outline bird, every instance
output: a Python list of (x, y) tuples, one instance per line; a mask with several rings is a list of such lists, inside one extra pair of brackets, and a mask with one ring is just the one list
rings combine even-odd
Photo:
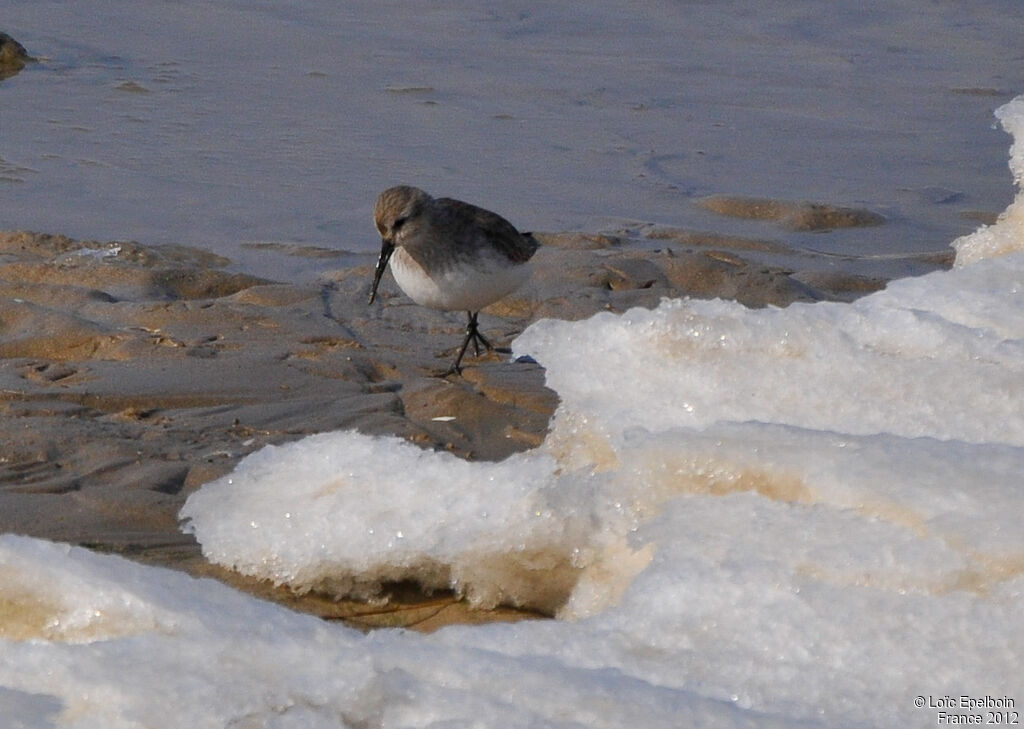
[(368, 305), (375, 300), (380, 281), (389, 264), (394, 278), (403, 292), (419, 305), (443, 311), (466, 311), (468, 319), (465, 337), (452, 365), (440, 377), (462, 373), (461, 363), (471, 341), (478, 357), (481, 344), (489, 351), (494, 347), (479, 331), (477, 318), (479, 310), (503, 298), (517, 289), (530, 277), (530, 262), (539, 244), (530, 232), (521, 233), (503, 217), (486, 209), (452, 198), (434, 198), (421, 189), (408, 185), (398, 185), (380, 192), (374, 207), (374, 224), (381, 238), (381, 250), (375, 269)]

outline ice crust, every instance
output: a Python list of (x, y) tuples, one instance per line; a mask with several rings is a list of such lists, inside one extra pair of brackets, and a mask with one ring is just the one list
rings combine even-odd
[[(538, 358), (562, 401), (543, 446), (498, 463), (466, 463), (447, 453), (425, 453), (397, 439), (336, 432), (261, 451), (191, 496), (181, 514), (211, 560), (294, 587), (366, 595), (382, 580), (414, 576), (430, 587), (450, 585), (481, 606), (507, 602), (558, 611), (559, 620), (445, 629), (429, 637), (385, 630), (366, 636), (239, 595), (224, 586), (63, 546), (10, 536), (0, 538), (0, 701), (23, 726), (341, 727), (540, 726), (617, 727), (934, 726), (936, 710), (914, 706), (916, 696), (1024, 697), (1024, 531), (1019, 527), (1024, 499), (1024, 225), (1010, 214), (958, 244), (958, 268), (890, 286), (855, 303), (750, 310), (729, 302), (666, 301), (657, 309), (575, 322), (538, 321), (515, 342), (515, 350)], [(1024, 100), (1001, 108), (1002, 124), (1017, 137), (1011, 164), (1019, 183), (1024, 172), (1020, 151)], [(994, 236), (1011, 243), (996, 250), (981, 241)]]
[[(1021, 232), (1024, 228), (1024, 199), (1018, 194), (1015, 199), (1000, 216), (998, 223), (992, 226), (986, 226), (974, 233), (963, 237), (953, 242), (953, 246), (957, 251), (955, 266), (964, 266), (986, 258), (991, 258), (1024, 250)], [(1010, 151), (1010, 165), (1014, 180), (1019, 189), (1024, 187), (1024, 99), (1018, 97), (995, 111), (1002, 125), (1014, 138)]]
[[(372, 596), (379, 582), (413, 579), (429, 589), (455, 587), (463, 590), (478, 605), (489, 607), (502, 602), (553, 609), (560, 597), (548, 595), (551, 581), (565, 580), (559, 573), (572, 568), (571, 544), (583, 542), (586, 531), (577, 518), (567, 518), (550, 503), (563, 495), (538, 487), (549, 483), (557, 464), (540, 454), (516, 455), (504, 462), (472, 464), (445, 453), (426, 451), (396, 438), (371, 438), (351, 431), (317, 435), (289, 445), (265, 448), (245, 461), (244, 468), (191, 496), (182, 514), (210, 546), (205, 556), (241, 571), (304, 591), (314, 588), (341, 596)], [(535, 579), (546, 571), (555, 573), (546, 579)], [(502, 579), (493, 579), (492, 571), (502, 572)], [(234, 508), (247, 502), (256, 508)]]

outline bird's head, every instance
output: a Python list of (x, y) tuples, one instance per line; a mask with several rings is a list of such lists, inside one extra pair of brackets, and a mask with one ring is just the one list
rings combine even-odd
[(402, 245), (405, 238), (415, 228), (432, 199), (427, 193), (416, 187), (403, 185), (389, 188), (378, 196), (374, 209), (374, 223), (383, 243), (376, 267), (369, 300), (373, 304), (380, 280), (396, 247)]

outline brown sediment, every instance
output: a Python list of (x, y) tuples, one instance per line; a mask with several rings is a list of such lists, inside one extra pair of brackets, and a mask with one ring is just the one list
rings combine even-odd
[(959, 213), (960, 217), (970, 221), (980, 223), (986, 225), (994, 225), (999, 219), (999, 213), (989, 211), (965, 210)]
[[(462, 378), (437, 379), (462, 335), (464, 317), (415, 307), (388, 278), (381, 287), (379, 305), (365, 305), (372, 265), (335, 270), (319, 282), (293, 286), (227, 271), (225, 258), (183, 246), (146, 246), (138, 243), (78, 241), (57, 235), (0, 232), (0, 530), (73, 543), (217, 578), (304, 610), (360, 625), (395, 624), (423, 627), (482, 619), (449, 595), (423, 596), (396, 587), (388, 608), (332, 602), (312, 594), (300, 597), (206, 564), (192, 538), (180, 533), (177, 515), (188, 493), (231, 470), (242, 457), (264, 446), (338, 428), (399, 436), (426, 448), (445, 449), (466, 458), (497, 460), (542, 443), (558, 399), (545, 385), (542, 367), (493, 353), (468, 362)], [(885, 280), (863, 281), (836, 273), (826, 280), (753, 261), (749, 242), (672, 230), (653, 236), (661, 247), (650, 251), (651, 239), (622, 235), (542, 234), (531, 282), (484, 313), (481, 323), (490, 339), (502, 345), (539, 317), (582, 319), (600, 311), (657, 306), (663, 297), (726, 297), (757, 307), (847, 297), (878, 288)], [(533, 615), (501, 611), (488, 614), (490, 619)]]
[(273, 242), (241, 243), (242, 248), (264, 251), (269, 251), (304, 258), (323, 259), (338, 258), (351, 254), (341, 250), (300, 244)]
[(844, 228), (875, 226), (886, 223), (883, 216), (867, 209), (836, 206), (824, 203), (804, 202), (794, 202), (769, 198), (756, 198), (724, 195), (702, 198), (696, 202), (699, 206), (721, 215), (739, 218), (772, 221), (789, 230), (802, 231), (820, 231)]
[(733, 251), (752, 251), (782, 253), (790, 252), (791, 248), (780, 242), (764, 239), (725, 235), (711, 232), (658, 227), (648, 231), (644, 236), (650, 239), (671, 241), (684, 245), (699, 248), (721, 249)]

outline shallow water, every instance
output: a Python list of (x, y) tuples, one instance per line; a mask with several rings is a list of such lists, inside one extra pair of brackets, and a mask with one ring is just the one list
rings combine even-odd
[[(24, 2), (5, 9), (4, 29), (44, 60), (0, 84), (0, 228), (32, 229), (81, 237), (198, 245), (225, 255), (250, 271), (276, 278), (304, 278), (352, 259), (303, 258), (247, 244), (272, 241), (370, 253), (377, 244), (369, 219), (374, 195), (389, 184), (407, 182), (494, 208), (524, 229), (596, 231), (646, 223), (776, 237), (794, 246), (861, 256), (944, 249), (952, 238), (975, 228), (974, 212), (998, 213), (1009, 201), (1004, 134), (992, 128), (991, 111), (1024, 85), (1019, 39), (1024, 7), (1010, 0), (951, 3), (804, 1), (629, 4), (602, 2), (569, 7), (451, 3), (428, 8), (314, 1), (286, 7), (263, 3), (118, 3), (106, 0), (92, 3)], [(717, 216), (693, 204), (695, 199), (710, 194), (733, 194), (868, 207), (889, 219), (887, 226), (822, 235), (800, 234)]]

